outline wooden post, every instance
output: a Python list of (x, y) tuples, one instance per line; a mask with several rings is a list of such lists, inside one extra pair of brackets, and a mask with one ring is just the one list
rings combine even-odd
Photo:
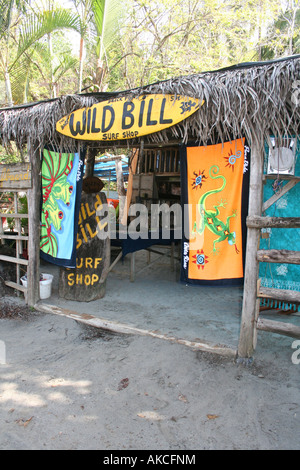
[(88, 149), (87, 156), (85, 172), (85, 176), (88, 177), (93, 176), (94, 170), (95, 158), (96, 154), (97, 156), (98, 150), (90, 147)]
[(40, 268), (40, 210), (41, 188), (41, 174), (40, 176), (41, 167), (40, 148), (38, 142), (32, 142), (28, 137), (27, 145), (29, 158), (31, 163), (32, 187), (28, 191), (28, 230), (29, 234), (28, 247), (28, 255), (27, 286), (27, 304), (30, 306), (34, 306), (40, 298), (39, 294)]
[(135, 280), (135, 252), (132, 252), (131, 255), (130, 273), (130, 282), (134, 282)]
[[(238, 356), (241, 358), (251, 358), (254, 350), (255, 326), (257, 306), (257, 284), (259, 263), (257, 259), (257, 252), (259, 247), (260, 235), (260, 228), (248, 228), (247, 233), (246, 260), (244, 278), (244, 288), (242, 314), (240, 330), (240, 335), (238, 349)], [(261, 216), (263, 196), (263, 142), (258, 142), (256, 136), (253, 136), (251, 147), (250, 172), (249, 204), (248, 213), (249, 216)]]
[(121, 197), (125, 197), (126, 195), (126, 191), (124, 185), (124, 179), (122, 167), (122, 161), (121, 159), (119, 160), (115, 160), (116, 173), (117, 185), (117, 190), (119, 198)]
[(123, 217), (121, 214), (121, 221), (122, 225), (127, 225), (127, 216), (131, 202), (132, 198), (133, 182), (133, 175), (136, 174), (137, 165), (138, 161), (139, 151), (138, 149), (133, 149), (133, 156), (131, 165), (129, 168), (128, 183), (127, 188), (126, 205), (127, 203), (126, 212), (123, 213)]

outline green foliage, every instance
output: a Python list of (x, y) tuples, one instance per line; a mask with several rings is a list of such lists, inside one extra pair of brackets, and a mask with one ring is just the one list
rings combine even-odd
[[(34, 9), (27, 0), (0, 0), (0, 78), (0, 103), (4, 102), (4, 89), (8, 98), (10, 84), (14, 103), (38, 100), (75, 92), (84, 88), (90, 91), (115, 91), (133, 88), (169, 78), (212, 70), (251, 60), (266, 60), (300, 52), (300, 23), (299, 0), (233, 0), (232, 2), (217, 0), (73, 0), (74, 9), (55, 8), (54, 0), (37, 0)], [(66, 28), (73, 31), (72, 35), (82, 39), (81, 48), (72, 46), (69, 36), (65, 34)]]
[(14, 143), (11, 143), (9, 147), (4, 147), (0, 144), (0, 164), (13, 164), (18, 163), (22, 161), (22, 158), (16, 147)]

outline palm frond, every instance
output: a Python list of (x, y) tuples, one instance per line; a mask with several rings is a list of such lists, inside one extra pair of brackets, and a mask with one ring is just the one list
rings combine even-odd
[[(129, 100), (134, 96), (141, 96), (145, 93), (171, 94), (194, 97), (204, 102), (197, 112), (182, 122), (166, 130), (143, 137), (144, 143), (165, 143), (176, 140), (180, 142), (195, 141), (200, 144), (206, 144), (211, 141), (223, 141), (245, 137), (250, 142), (255, 137), (261, 142), (267, 141), (272, 134), (278, 136), (299, 135), (300, 107), (295, 104), (298, 94), (295, 88), (300, 78), (300, 55), (274, 61), (241, 64), (226, 69), (184, 76), (154, 83), (146, 86), (118, 93), (90, 93), (62, 96), (60, 98), (9, 109), (0, 109), (0, 138), (5, 145), (14, 139), (20, 148), (26, 143), (28, 136), (39, 143), (41, 147), (49, 142), (72, 149), (76, 148), (78, 142), (56, 132), (56, 122), (76, 109), (83, 108), (114, 97), (127, 96)], [(131, 141), (131, 145), (139, 145), (139, 139)]]
[(112, 44), (115, 40), (118, 33), (120, 29), (120, 24), (124, 8), (124, 3), (120, 0), (92, 0), (92, 8), (94, 15), (94, 19), (97, 31), (98, 38), (97, 51), (98, 58), (102, 55), (103, 51), (108, 49)]
[(19, 43), (17, 56), (14, 62), (12, 63), (10, 68), (12, 68), (23, 53), (31, 47), (36, 42), (46, 35), (63, 28), (70, 29), (80, 33), (82, 25), (79, 16), (69, 10), (63, 9), (57, 9), (50, 11), (44, 11), (43, 13), (36, 15), (31, 15), (27, 17), (25, 22), (21, 26)]

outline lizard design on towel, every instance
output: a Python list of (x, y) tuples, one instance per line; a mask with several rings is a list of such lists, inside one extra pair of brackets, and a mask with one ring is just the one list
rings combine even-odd
[(223, 191), (226, 185), (226, 178), (222, 175), (218, 175), (219, 171), (219, 166), (214, 165), (209, 168), (209, 176), (213, 179), (222, 179), (222, 186), (216, 189), (210, 190), (203, 194), (199, 199), (197, 206), (197, 208), (200, 214), (200, 224), (197, 228), (197, 222), (194, 223), (192, 233), (196, 233), (203, 234), (205, 228), (207, 228), (218, 237), (213, 241), (213, 253), (217, 255), (218, 251), (216, 244), (221, 242), (227, 239), (228, 243), (234, 246), (237, 254), (240, 253), (236, 245), (236, 233), (230, 231), (230, 219), (237, 216), (237, 212), (235, 209), (232, 214), (228, 216), (225, 223), (219, 219), (220, 212), (219, 208), (225, 208), (226, 202), (221, 199), (220, 203), (213, 206), (213, 209), (206, 208), (206, 201), (209, 196)]

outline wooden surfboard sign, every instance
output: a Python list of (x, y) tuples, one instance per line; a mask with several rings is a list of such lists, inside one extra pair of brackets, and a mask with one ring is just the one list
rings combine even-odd
[(89, 107), (79, 109), (60, 119), (56, 124), (56, 130), (63, 135), (76, 139), (81, 140), (113, 141), (134, 138), (161, 131), (178, 123), (190, 116), (204, 104), (199, 99), (180, 95), (168, 94), (149, 94), (129, 99), (128, 97), (116, 98), (101, 102)]

